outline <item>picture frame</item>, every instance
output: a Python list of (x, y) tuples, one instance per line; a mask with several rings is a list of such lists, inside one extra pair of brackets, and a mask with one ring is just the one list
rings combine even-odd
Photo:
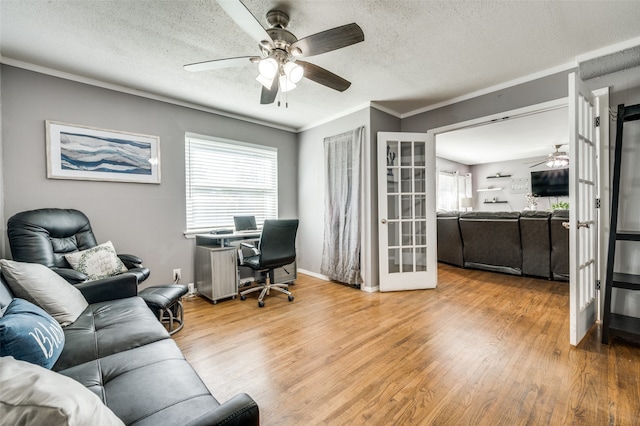
[(62, 179), (142, 183), (161, 184), (160, 168), (160, 140), (158, 136), (119, 131), (46, 120), (46, 137), (47, 179)]

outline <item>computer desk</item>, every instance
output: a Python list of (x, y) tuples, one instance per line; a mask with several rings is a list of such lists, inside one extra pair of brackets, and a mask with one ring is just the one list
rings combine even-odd
[[(253, 281), (253, 271), (243, 271), (252, 275), (242, 278), (238, 266), (238, 249), (241, 242), (254, 242), (259, 240), (261, 233), (260, 229), (252, 232), (245, 231), (222, 234), (196, 234), (195, 273), (195, 286), (200, 294), (215, 303), (219, 300), (227, 298), (235, 298), (238, 293), (238, 281)], [(290, 265), (276, 269), (274, 283), (289, 282), (297, 278), (296, 261)], [(244, 266), (243, 270), (248, 268)]]
[(230, 246), (232, 242), (238, 242), (244, 240), (255, 240), (260, 238), (261, 230), (256, 230), (254, 231), (244, 231), (222, 234), (214, 234), (210, 233), (202, 234), (196, 234), (196, 246), (222, 247), (226, 247)]

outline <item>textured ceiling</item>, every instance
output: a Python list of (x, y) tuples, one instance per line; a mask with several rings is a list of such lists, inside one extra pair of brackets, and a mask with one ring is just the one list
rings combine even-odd
[(347, 91), (340, 93), (305, 79), (282, 99), (289, 107), (259, 104), (260, 85), (256, 80), (256, 65), (194, 73), (183, 71), (184, 64), (214, 59), (258, 54), (258, 46), (213, 0), (65, 1), (0, 0), (0, 51), (4, 63), (17, 65), (30, 64), (143, 91), (295, 129), (299, 129), (365, 106), (372, 101), (401, 115), (524, 76), (573, 63), (577, 56), (640, 36), (640, 2), (490, 1), (463, 2), (356, 0), (341, 1), (293, 0), (278, 1), (243, 0), (248, 9), (266, 26), (265, 13), (275, 7), (288, 13), (291, 19), (288, 29), (299, 38), (352, 22), (358, 23), (364, 31), (365, 42), (307, 59), (353, 82)]

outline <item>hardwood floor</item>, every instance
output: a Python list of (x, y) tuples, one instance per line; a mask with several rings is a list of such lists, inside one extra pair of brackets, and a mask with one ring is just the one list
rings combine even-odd
[(186, 325), (173, 337), (216, 398), (222, 402), (244, 391), (260, 405), (261, 425), (569, 425), (640, 425), (640, 347), (614, 339), (609, 346), (600, 344), (599, 330), (596, 326), (577, 348), (569, 345), (568, 284), (457, 268), (440, 264), (438, 289), (432, 290), (370, 294), (303, 275), (291, 286), (296, 300), (288, 302), (286, 296), (272, 292), (263, 308), (258, 308), (256, 298), (226, 300), (215, 305), (199, 297), (184, 299)]

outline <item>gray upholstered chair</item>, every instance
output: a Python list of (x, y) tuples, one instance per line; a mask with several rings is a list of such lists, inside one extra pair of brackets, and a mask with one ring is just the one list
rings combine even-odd
[[(8, 220), (7, 231), (13, 260), (21, 262), (40, 263), (52, 269), (72, 284), (84, 283), (88, 280), (87, 275), (71, 268), (64, 255), (71, 253), (92, 248), (98, 245), (94, 236), (89, 219), (82, 212), (72, 209), (45, 208), (17, 213)], [(135, 275), (139, 284), (150, 275), (149, 269), (143, 266), (140, 258), (134, 255), (118, 254), (120, 259), (128, 269), (127, 273)]]

